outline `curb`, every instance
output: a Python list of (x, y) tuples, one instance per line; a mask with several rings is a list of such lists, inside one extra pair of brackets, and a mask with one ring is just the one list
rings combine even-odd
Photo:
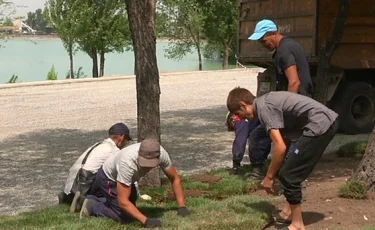
[[(27, 82), (14, 83), (4, 84), (0, 84), (0, 90), (2, 89), (19, 88), (21, 87), (40, 86), (59, 85), (66, 84), (83, 83), (88, 82), (92, 82), (111, 81), (131, 79), (135, 78), (135, 75), (130, 75), (126, 76), (115, 76), (95, 78), (70, 79), (58, 80), (49, 81), (47, 80), (43, 81)], [(236, 68), (238, 69), (218, 70), (193, 71), (170, 72), (159, 72), (159, 77), (162, 78), (166, 76), (194, 74), (210, 73), (217, 72), (240, 72), (247, 71), (251, 74), (255, 74), (264, 70), (263, 68), (245, 68), (247, 69), (240, 68)]]

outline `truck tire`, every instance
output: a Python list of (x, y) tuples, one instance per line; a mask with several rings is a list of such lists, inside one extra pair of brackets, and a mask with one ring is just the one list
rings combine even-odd
[(348, 82), (340, 89), (339, 94), (336, 98), (336, 102), (334, 103), (333, 110), (339, 114), (339, 126), (341, 131), (347, 134), (354, 134), (369, 133), (373, 130), (375, 123), (375, 90), (370, 84), (363, 82)]

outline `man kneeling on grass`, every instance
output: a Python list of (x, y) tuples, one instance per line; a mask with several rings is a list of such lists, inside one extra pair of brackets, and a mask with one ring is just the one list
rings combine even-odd
[[(228, 110), (242, 118), (251, 120), (258, 119), (262, 125), (264, 125), (274, 145), (272, 160), (265, 178), (262, 180), (262, 185), (268, 193), (273, 192), (273, 185), (277, 172), (279, 172), (279, 179), (282, 185), (287, 202), (282, 211), (275, 214), (274, 219), (279, 222), (289, 223), (290, 225), (283, 230), (303, 230), (305, 229), (302, 217), (301, 206), (302, 193), (301, 190), (301, 184), (310, 174), (337, 131), (338, 127), (337, 114), (320, 103), (308, 97), (288, 92), (270, 92), (256, 99), (252, 93), (246, 89), (237, 87), (228, 94), (227, 103)], [(289, 141), (295, 139), (298, 134), (298, 138), (294, 145), (288, 145)]]
[(158, 219), (148, 218), (136, 208), (137, 191), (134, 183), (149, 172), (153, 168), (160, 166), (172, 184), (178, 205), (178, 215), (185, 216), (189, 215), (189, 211), (186, 208), (183, 190), (180, 178), (171, 162), (169, 155), (157, 140), (150, 139), (146, 139), (139, 143), (133, 144), (117, 152), (106, 160), (103, 166), (98, 172), (98, 180), (101, 191), (104, 195), (104, 198), (98, 198), (89, 194), (83, 202), (80, 214), (80, 218), (91, 216), (98, 216), (111, 218), (119, 222), (124, 223), (131, 222), (134, 218), (148, 228), (156, 227), (160, 227), (161, 223)]

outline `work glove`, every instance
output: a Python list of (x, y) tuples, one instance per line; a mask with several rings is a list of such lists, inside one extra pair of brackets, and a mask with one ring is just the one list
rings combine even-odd
[(188, 216), (190, 214), (189, 210), (185, 207), (179, 207), (177, 213), (179, 215), (183, 217)]
[(147, 219), (144, 225), (145, 228), (154, 228), (161, 227), (161, 221), (157, 219), (153, 218), (147, 218)]

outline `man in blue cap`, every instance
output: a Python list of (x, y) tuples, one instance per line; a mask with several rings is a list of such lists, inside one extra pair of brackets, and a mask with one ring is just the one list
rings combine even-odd
[(64, 203), (71, 204), (71, 213), (76, 211), (81, 207), (77, 207), (80, 198), (89, 194), (95, 194), (99, 196), (101, 195), (96, 193), (99, 191), (99, 187), (96, 187), (94, 182), (99, 168), (104, 164), (105, 160), (119, 150), (125, 147), (128, 141), (133, 139), (130, 136), (130, 132), (127, 126), (122, 123), (116, 123), (110, 127), (108, 134), (108, 138), (91, 146), (84, 152), (81, 155), (71, 167), (63, 190), (58, 195), (59, 204)]
[[(278, 32), (277, 26), (272, 20), (264, 19), (257, 23), (253, 34), (247, 39), (257, 41), (264, 47), (270, 51), (274, 51), (272, 58), (276, 73), (277, 84), (276, 91), (287, 91), (304, 95), (310, 97), (313, 95), (313, 86), (310, 74), (309, 65), (302, 46), (296, 41)], [(253, 167), (253, 170), (249, 178), (260, 182), (263, 178), (264, 174), (262, 169), (265, 161), (266, 161), (271, 148), (271, 142), (264, 128), (258, 123), (258, 127), (251, 133), (250, 140), (250, 160)]]
[[(288, 91), (310, 97), (312, 97), (314, 92), (313, 86), (311, 78), (309, 65), (304, 51), (301, 45), (296, 41), (279, 33), (276, 25), (272, 20), (264, 19), (257, 23), (253, 34), (247, 39), (257, 41), (264, 47), (270, 51), (274, 51), (272, 58), (276, 73), (276, 81), (277, 79), (276, 91)], [(264, 163), (269, 155), (271, 148), (271, 140), (264, 126), (260, 125), (259, 121), (257, 121), (259, 125), (255, 129), (250, 136), (250, 159), (253, 169), (253, 170), (249, 178), (258, 181), (262, 181), (266, 174), (262, 171)], [(283, 209), (280, 213), (276, 213), (274, 217), (275, 221), (280, 222), (285, 221), (285, 217), (289, 215), (291, 212), (289, 205), (285, 205)], [(291, 141), (287, 145), (293, 148), (297, 140), (295, 139), (288, 139)], [(306, 187), (304, 181), (301, 186)]]

